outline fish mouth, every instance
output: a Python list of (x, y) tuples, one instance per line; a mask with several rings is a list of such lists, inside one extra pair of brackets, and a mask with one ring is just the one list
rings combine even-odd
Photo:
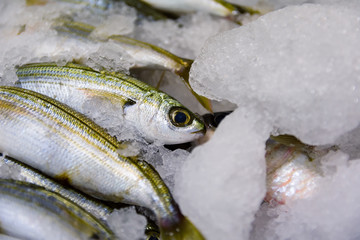
[(205, 127), (201, 129), (196, 131), (191, 132), (191, 134), (196, 134), (201, 133), (203, 135), (207, 134), (206, 133), (206, 128)]

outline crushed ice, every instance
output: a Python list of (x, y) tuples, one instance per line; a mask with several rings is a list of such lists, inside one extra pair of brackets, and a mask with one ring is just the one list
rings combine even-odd
[[(7, 1), (0, 2), (0, 73), (1, 85), (12, 85), (16, 80), (14, 67), (25, 63), (49, 61), (63, 63), (77, 59), (96, 69), (106, 68), (112, 71), (128, 71), (133, 64), (114, 44), (79, 40), (57, 34), (50, 26), (57, 17), (77, 12), (77, 18), (97, 26), (96, 35), (127, 34), (140, 40), (156, 44), (184, 57), (196, 58), (191, 74), (191, 83), (197, 91), (217, 100), (227, 100), (237, 105), (238, 109), (223, 121), (211, 140), (191, 153), (184, 150), (171, 151), (153, 144), (146, 144), (140, 139), (137, 147), (147, 161), (153, 163), (172, 190), (184, 213), (191, 218), (208, 239), (358, 239), (360, 235), (357, 225), (360, 221), (359, 190), (360, 152), (359, 131), (360, 113), (359, 109), (360, 69), (360, 4), (356, 1), (312, 1), (320, 4), (309, 4), (287, 7), (309, 1), (270, 0), (264, 1), (231, 0), (236, 3), (250, 5), (273, 11), (240, 27), (226, 20), (200, 13), (184, 16), (177, 20), (152, 22), (144, 20), (140, 25), (135, 23), (136, 14), (132, 9), (120, 4), (106, 14), (94, 17), (85, 6), (51, 2), (45, 6), (25, 7), (24, 1)], [(283, 206), (261, 205), (265, 192), (265, 142), (270, 133), (284, 133), (293, 134), (308, 144), (337, 144), (342, 151), (330, 152), (322, 161), (325, 172), (314, 195), (307, 199), (298, 200)], [(131, 209), (115, 212), (109, 222), (117, 234), (135, 239), (142, 237), (145, 219)], [(179, 79), (171, 73), (165, 73), (164, 89), (197, 113), (203, 111), (197, 103), (189, 100), (188, 92), (181, 88)], [(120, 118), (116, 116), (101, 120), (102, 113), (92, 117), (122, 140), (139, 137), (130, 130), (121, 128), (108, 119)], [(157, 82), (162, 73), (156, 70), (148, 81)], [(0, 166), (1, 176), (11, 175), (9, 167)], [(92, 103), (84, 101), (82, 107), (90, 113)], [(205, 42), (209, 37), (220, 32), (224, 32)]]

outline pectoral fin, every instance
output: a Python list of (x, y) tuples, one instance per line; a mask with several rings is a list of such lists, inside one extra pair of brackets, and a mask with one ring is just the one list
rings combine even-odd
[(124, 109), (137, 103), (136, 102), (136, 101), (118, 94), (112, 93), (105, 91), (88, 89), (86, 88), (81, 88), (83, 89), (78, 89), (85, 95), (91, 97), (103, 97), (109, 100), (112, 104), (116, 105), (120, 105)]

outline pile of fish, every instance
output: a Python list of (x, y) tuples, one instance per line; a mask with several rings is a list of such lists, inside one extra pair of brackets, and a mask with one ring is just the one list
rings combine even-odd
[[(201, 233), (181, 211), (167, 186), (156, 170), (141, 155), (129, 154), (127, 150), (131, 144), (131, 140), (119, 141), (82, 112), (79, 103), (96, 98), (116, 106), (116, 114), (122, 117), (123, 123), (132, 128), (146, 141), (161, 145), (193, 142), (205, 136), (206, 130), (211, 133), (229, 112), (212, 114), (212, 101), (193, 92), (188, 80), (192, 60), (182, 58), (154, 45), (121, 35), (97, 36), (93, 34), (95, 27), (80, 21), (76, 21), (70, 16), (62, 16), (52, 25), (57, 34), (63, 34), (86, 41), (116, 43), (135, 61), (134, 68), (162, 69), (179, 75), (200, 104), (211, 113), (201, 117), (167, 94), (127, 74), (105, 70), (99, 71), (86, 66), (74, 55), (74, 61), (62, 64), (52, 62), (30, 63), (15, 68), (18, 79), (14, 86), (0, 86), (0, 138), (1, 163), (20, 172), (19, 179), (4, 179), (0, 181), (0, 211), (1, 233), (21, 239), (49, 239), (43, 232), (45, 227), (60, 233), (52, 239), (117, 239), (105, 220), (113, 210), (123, 204), (138, 206), (138, 212), (146, 215), (148, 222), (146, 231), (148, 239), (204, 239)], [(280, 174), (286, 175), (286, 165), (299, 163), (309, 169), (309, 176), (304, 176), (296, 183), (303, 195), (311, 189), (307, 187), (303, 191), (301, 183), (307, 185), (321, 174), (318, 169), (305, 166), (311, 164), (313, 151), (307, 151), (309, 147), (292, 138), (281, 136), (269, 139), (267, 155), (269, 160), (268, 175), (268, 193), (265, 200), (285, 203), (288, 180)], [(237, 6), (221, 0), (197, 1), (193, 0), (173, 1), (124, 1), (127, 5), (136, 8), (140, 16), (158, 20), (189, 12), (202, 11), (239, 23), (238, 16), (243, 13), (256, 14), (260, 13), (244, 6)], [(110, 0), (96, 1), (67, 0), (74, 4), (85, 4), (92, 8), (107, 9), (114, 3)], [(26, 1), (28, 5), (45, 5), (51, 0)]]

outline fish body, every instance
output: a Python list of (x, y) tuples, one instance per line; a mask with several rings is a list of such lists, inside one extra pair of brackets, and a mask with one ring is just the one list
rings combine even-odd
[[(117, 1), (111, 0), (55, 0), (55, 1), (72, 3), (73, 4), (80, 4), (91, 7), (95, 10), (107, 10), (112, 8), (115, 2), (123, 2), (127, 5), (136, 9), (140, 16), (141, 17), (145, 17), (156, 20), (164, 20), (169, 18), (173, 18), (175, 17), (168, 14), (165, 14), (155, 9), (148, 4), (144, 2), (135, 0), (115, 0)], [(26, 0), (26, 6), (41, 5), (45, 5), (52, 0)]]
[(110, 40), (122, 46), (122, 47), (135, 61), (135, 67), (139, 67), (154, 68), (173, 71), (175, 73), (180, 74), (186, 70), (189, 69), (192, 63), (192, 60), (183, 59), (169, 52), (164, 49), (148, 43), (124, 36), (118, 35), (108, 37)]
[(136, 205), (148, 208), (155, 213), (163, 239), (203, 239), (203, 237), (187, 218), (182, 215), (169, 190), (153, 167), (145, 162), (137, 159), (121, 156), (117, 151), (123, 146), (101, 128), (91, 121), (63, 104), (48, 97), (32, 91), (14, 87), (0, 87), (0, 119), (2, 123), (0, 129), (0, 150), (56, 179), (64, 180), (74, 187), (99, 199)]
[(212, 113), (212, 106), (210, 100), (194, 92), (189, 83), (189, 72), (193, 61), (189, 59), (185, 59), (175, 55), (164, 49), (149, 43), (141, 41), (121, 35), (105, 36), (101, 36), (94, 34), (95, 27), (85, 23), (73, 21), (70, 19), (60, 18), (54, 26), (54, 29), (63, 34), (68, 34), (88, 40), (99, 41), (110, 41), (121, 47), (122, 50), (131, 57), (135, 64), (133, 68), (144, 68), (165, 70), (173, 72), (182, 78), (185, 84), (203, 107)]
[(77, 110), (81, 112), (81, 106), (79, 106), (79, 100), (87, 97), (102, 96), (121, 106), (123, 111), (118, 114), (122, 114), (125, 120), (139, 130), (146, 139), (162, 143), (170, 144), (188, 142), (200, 137), (205, 133), (205, 128), (203, 122), (180, 103), (166, 94), (136, 79), (124, 74), (117, 74), (103, 73), (78, 65), (72, 64), (68, 64), (64, 66), (58, 66), (55, 64), (31, 64), (20, 67), (17, 71), (18, 80), (15, 85), (24, 88), (32, 90), (49, 96), (67, 104)]
[(73, 189), (62, 185), (50, 178), (46, 176), (37, 170), (19, 161), (8, 156), (4, 156), (1, 152), (0, 155), (0, 167), (5, 165), (11, 168), (12, 175), (11, 179), (15, 180), (19, 180), (34, 184), (47, 190), (58, 194), (76, 204), (99, 219), (104, 220), (110, 215), (113, 209), (93, 199), (91, 199), (83, 194)]
[(166, 0), (142, 0), (145, 2), (156, 8), (166, 11), (178, 13), (189, 13), (198, 11), (202, 11), (210, 13), (216, 15), (224, 17), (238, 14), (237, 13), (237, 9), (231, 4), (221, 0), (174, 0), (170, 1)]
[(268, 140), (266, 148), (267, 178), (267, 194), (265, 200), (269, 202), (276, 202), (282, 204), (295, 200), (309, 197), (315, 190), (322, 175), (322, 173), (318, 161), (309, 157), (309, 153), (305, 150), (301, 150), (298, 145), (288, 146), (272, 140)]
[(55, 193), (48, 191), (41, 187), (35, 185), (22, 182), (5, 180), (0, 180), (0, 211), (1, 231), (5, 234), (23, 239), (60, 239), (65, 239), (115, 239), (113, 233), (103, 225), (96, 220), (93, 216), (86, 212), (75, 204)]

